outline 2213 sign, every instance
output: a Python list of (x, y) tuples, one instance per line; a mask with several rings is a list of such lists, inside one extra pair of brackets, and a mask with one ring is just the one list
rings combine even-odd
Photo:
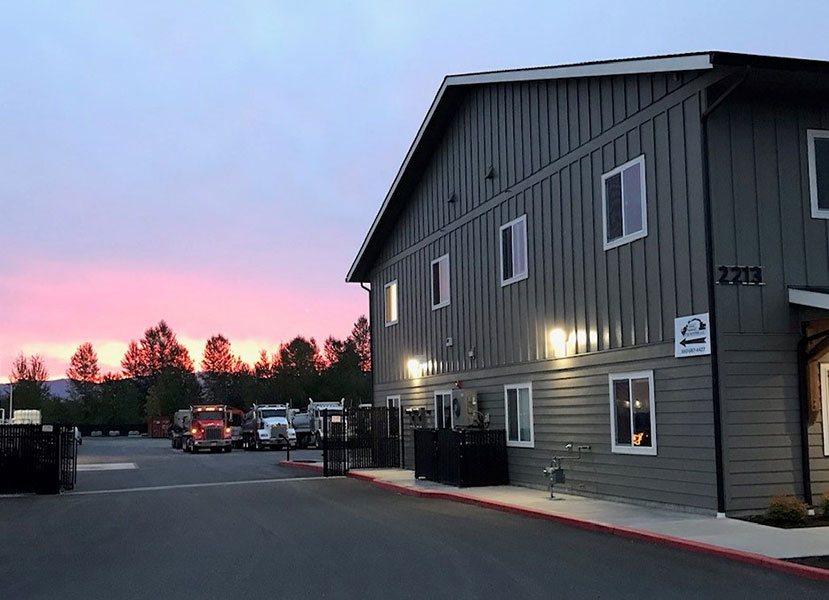
[(717, 267), (718, 275), (717, 284), (726, 285), (764, 285), (763, 278), (763, 266), (758, 266), (721, 265)]

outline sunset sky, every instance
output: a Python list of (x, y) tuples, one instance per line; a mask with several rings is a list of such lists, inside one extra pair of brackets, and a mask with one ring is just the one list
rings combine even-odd
[(262, 346), (270, 351), (296, 335), (343, 337), (368, 306), (367, 293), (344, 282), (345, 274), (445, 74), (653, 54), (715, 49), (829, 59), (826, 0), (813, 2), (690, 2), (563, 2), (435, 2), (141, 2), (24, 2), (4, 4), (0, 37), (0, 381), (5, 381), (16, 353), (42, 354), (53, 378), (63, 377), (69, 358), (81, 341), (93, 342), (104, 370), (117, 370), (128, 341), (165, 318), (198, 361), (206, 338), (220, 331), (230, 338), (236, 352), (252, 361)]

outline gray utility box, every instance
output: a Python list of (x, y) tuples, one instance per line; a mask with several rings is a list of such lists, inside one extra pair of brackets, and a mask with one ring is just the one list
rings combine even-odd
[(460, 428), (476, 426), (479, 422), (478, 403), (478, 395), (477, 391), (458, 389), (452, 390), (452, 426), (455, 428)]

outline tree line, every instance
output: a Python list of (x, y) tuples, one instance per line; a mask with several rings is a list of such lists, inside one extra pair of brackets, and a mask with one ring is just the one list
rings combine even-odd
[[(82, 343), (71, 358), (66, 375), (70, 382), (69, 398), (59, 398), (52, 395), (46, 382), (49, 377), (42, 357), (19, 355), (13, 362), (10, 380), (14, 388), (14, 409), (41, 409), (45, 421), (104, 426), (141, 423), (150, 416), (170, 416), (177, 410), (201, 402), (226, 404), (246, 410), (254, 403), (284, 403), (296, 408), (304, 408), (309, 398), (317, 400), (338, 400), (344, 397), (349, 404), (371, 401), (370, 329), (366, 316), (361, 316), (354, 324), (349, 336), (343, 340), (329, 336), (320, 349), (314, 338), (299, 336), (280, 346), (275, 354), (262, 349), (256, 362), (251, 366), (233, 353), (230, 340), (219, 332), (207, 339), (198, 373), (188, 351), (178, 340), (173, 330), (164, 320), (146, 330), (140, 339), (131, 341), (121, 362), (121, 372), (101, 373), (96, 352), (91, 343)], [(9, 411), (9, 394), (7, 390), (0, 398), (0, 405)]]

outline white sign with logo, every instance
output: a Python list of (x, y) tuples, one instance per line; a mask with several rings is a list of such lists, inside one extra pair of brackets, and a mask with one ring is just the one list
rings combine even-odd
[(675, 357), (679, 358), (700, 355), (707, 355), (711, 353), (709, 312), (700, 314), (675, 318)]

